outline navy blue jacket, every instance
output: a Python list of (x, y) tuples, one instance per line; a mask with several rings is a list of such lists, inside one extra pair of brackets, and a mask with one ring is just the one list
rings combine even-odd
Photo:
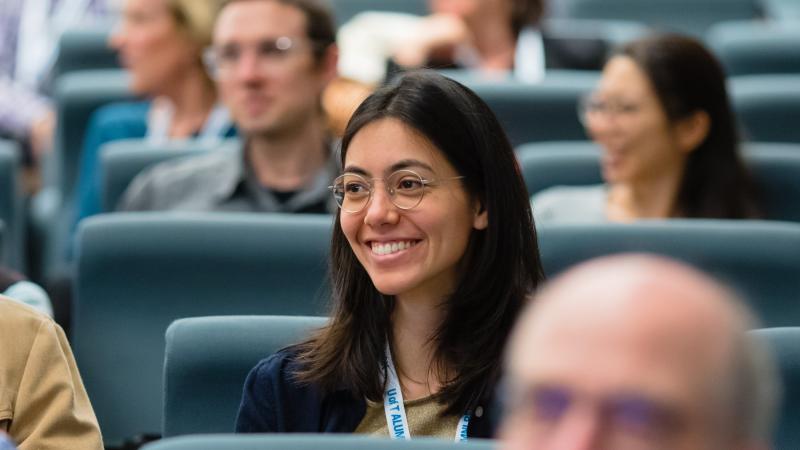
[[(250, 372), (245, 382), (243, 396), (236, 420), (236, 433), (261, 433), (265, 432), (286, 433), (352, 433), (362, 420), (366, 412), (366, 401), (345, 390), (340, 390), (327, 395), (314, 386), (296, 382), (292, 377), (300, 365), (296, 360), (296, 350), (290, 347), (282, 350), (259, 362)], [(486, 406), (474, 410), (483, 412), (479, 418), (475, 413), (468, 424), (468, 436), (475, 438), (491, 438), (495, 431)]]

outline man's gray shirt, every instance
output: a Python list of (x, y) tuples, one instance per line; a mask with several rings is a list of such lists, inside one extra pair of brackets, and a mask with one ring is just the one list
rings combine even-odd
[(121, 211), (201, 211), (259, 212), (314, 213), (335, 212), (336, 205), (328, 189), (338, 171), (333, 145), (330, 160), (310, 183), (283, 201), (272, 191), (258, 182), (244, 155), (244, 145), (238, 143), (206, 154), (160, 163), (138, 175), (126, 190), (117, 208)]

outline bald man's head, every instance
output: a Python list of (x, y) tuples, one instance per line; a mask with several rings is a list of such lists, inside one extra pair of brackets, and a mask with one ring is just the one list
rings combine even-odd
[(729, 290), (695, 270), (674, 261), (652, 256), (628, 255), (608, 257), (582, 264), (554, 281), (537, 295), (532, 307), (522, 316), (510, 343), (507, 361), (510, 389), (517, 392), (503, 433), (511, 448), (573, 449), (608, 448), (623, 450), (627, 448), (702, 449), (744, 449), (754, 442), (750, 430), (734, 427), (744, 417), (740, 410), (742, 382), (749, 384), (751, 345), (745, 333), (752, 325), (749, 313)]

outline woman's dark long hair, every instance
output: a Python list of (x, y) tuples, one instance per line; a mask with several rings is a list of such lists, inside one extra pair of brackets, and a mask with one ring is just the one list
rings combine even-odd
[(633, 41), (622, 47), (615, 54), (629, 57), (645, 72), (670, 121), (674, 123), (699, 111), (706, 111), (711, 122), (708, 134), (701, 144), (689, 154), (672, 212), (674, 216), (694, 218), (754, 218), (761, 215), (756, 199), (754, 184), (740, 156), (738, 135), (735, 118), (726, 89), (724, 70), (716, 58), (700, 43), (693, 38), (672, 34), (658, 34)]
[[(385, 118), (396, 119), (416, 130), (432, 142), (463, 177), (464, 189), (488, 211), (488, 228), (472, 231), (462, 262), (456, 289), (444, 303), (445, 318), (434, 336), (436, 368), (451, 368), (437, 397), (446, 406), (446, 414), (462, 414), (490, 396), (498, 379), (504, 343), (527, 295), (537, 288), (543, 276), (527, 192), (511, 146), (501, 126), (487, 105), (473, 92), (457, 82), (431, 72), (409, 72), (396, 83), (378, 90), (361, 104), (348, 124), (342, 142), (341, 159), (343, 163), (352, 138), (366, 125)], [(390, 317), (396, 299), (378, 292), (344, 236), (337, 214), (333, 233), (330, 267), (333, 307), (331, 322), (312, 339), (300, 345), (301, 371), (296, 374), (299, 381), (315, 384), (327, 392), (344, 389), (358, 397), (378, 402), (383, 401), (385, 345), (392, 332)]]

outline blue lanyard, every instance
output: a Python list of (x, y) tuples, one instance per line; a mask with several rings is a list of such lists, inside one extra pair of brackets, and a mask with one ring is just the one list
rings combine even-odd
[[(410, 430), (404, 406), (404, 402), (400, 385), (389, 347), (387, 342), (386, 352), (387, 376), (387, 385), (384, 397), (384, 408), (389, 435), (393, 439), (402, 439), (411, 440)], [(461, 417), (456, 428), (454, 442), (463, 442), (468, 440), (467, 432), (469, 421), (471, 416), (468, 412)]]

